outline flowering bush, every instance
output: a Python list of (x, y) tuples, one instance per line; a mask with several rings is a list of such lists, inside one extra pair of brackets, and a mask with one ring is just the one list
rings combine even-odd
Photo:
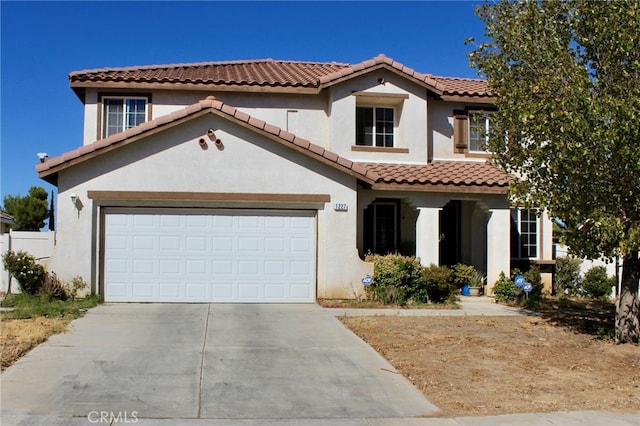
[(3, 261), (5, 268), (18, 282), (21, 288), (22, 292), (33, 295), (39, 292), (44, 280), (45, 271), (43, 266), (36, 263), (35, 258), (31, 255), (23, 251), (19, 251), (16, 253), (9, 251), (3, 255)]

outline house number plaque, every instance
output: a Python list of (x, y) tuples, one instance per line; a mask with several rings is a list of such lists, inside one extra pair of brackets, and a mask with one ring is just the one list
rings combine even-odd
[(334, 206), (334, 210), (337, 211), (348, 211), (348, 204), (344, 203), (335, 203)]

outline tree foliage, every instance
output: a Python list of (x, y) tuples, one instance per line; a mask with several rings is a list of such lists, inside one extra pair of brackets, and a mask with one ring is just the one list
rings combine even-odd
[(640, 275), (640, 150), (640, 1), (599, 1), (577, 0), (573, 1), (514, 2), (502, 1), (483, 4), (476, 11), (485, 25), (486, 42), (480, 43), (470, 55), (470, 61), (487, 80), (490, 89), (497, 97), (498, 110), (492, 116), (489, 149), (495, 153), (493, 161), (507, 171), (521, 177), (510, 189), (514, 201), (524, 206), (544, 208), (567, 225), (563, 237), (574, 254), (590, 258), (622, 256), (623, 260), (623, 291), (618, 303), (616, 341), (639, 341), (638, 279)]
[(21, 196), (7, 195), (4, 199), (4, 211), (14, 217), (15, 221), (14, 229), (24, 231), (39, 231), (45, 224), (44, 220), (48, 218), (49, 212), (47, 200), (48, 196), (47, 191), (41, 187), (34, 186), (30, 188), (27, 195), (23, 197)]

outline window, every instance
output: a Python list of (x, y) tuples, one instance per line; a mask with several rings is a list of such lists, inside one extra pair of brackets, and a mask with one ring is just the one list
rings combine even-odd
[(537, 258), (538, 254), (538, 218), (534, 209), (511, 209), (511, 245), (512, 257), (521, 259), (528, 258)]
[(455, 110), (453, 116), (454, 138), (454, 151), (457, 153), (486, 153), (488, 140), (490, 135), (490, 122), (491, 112), (476, 110)]
[(144, 97), (128, 97), (124, 98), (112, 97), (102, 97), (102, 137), (105, 138), (109, 136), (139, 125), (147, 120), (147, 106), (148, 98)]
[(479, 111), (469, 111), (469, 151), (486, 151), (486, 146), (488, 141), (490, 128), (490, 113)]
[(372, 107), (356, 107), (356, 145), (384, 147), (394, 147), (394, 108)]
[(398, 251), (399, 223), (399, 202), (395, 200), (387, 201), (374, 201), (364, 212), (364, 246), (365, 252), (370, 252), (378, 254), (383, 254), (394, 253)]

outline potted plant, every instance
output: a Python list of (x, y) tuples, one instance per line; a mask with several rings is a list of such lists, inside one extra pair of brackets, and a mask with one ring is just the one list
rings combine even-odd
[(453, 281), (455, 286), (460, 289), (462, 296), (470, 296), (470, 287), (469, 283), (471, 275), (475, 272), (475, 268), (473, 266), (459, 263), (452, 266), (453, 272)]
[(468, 277), (469, 295), (472, 296), (478, 296), (482, 294), (485, 282), (485, 278), (483, 274), (478, 271), (474, 270)]

